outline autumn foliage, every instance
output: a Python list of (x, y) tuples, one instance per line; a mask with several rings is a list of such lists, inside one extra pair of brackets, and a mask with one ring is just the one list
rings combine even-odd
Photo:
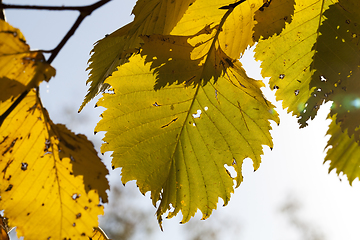
[[(122, 183), (135, 180), (142, 194), (150, 192), (160, 226), (164, 216), (170, 218), (181, 212), (184, 224), (200, 209), (204, 219), (209, 217), (221, 198), (227, 204), (233, 191), (243, 181), (241, 169), (244, 158), (251, 158), (255, 170), (260, 167), (263, 144), (273, 148), (270, 121), (281, 123), (273, 105), (265, 99), (260, 88), (264, 86), (261, 80), (255, 80), (248, 77), (239, 60), (247, 48), (256, 44), (255, 58), (262, 61), (262, 75), (270, 78), (270, 87), (275, 90), (277, 100), (283, 100), (283, 107), (297, 117), (301, 128), (305, 127), (308, 120), (315, 117), (320, 105), (328, 101), (334, 102), (328, 117), (333, 120), (327, 133), (331, 136), (325, 161), (330, 161), (330, 168), (347, 175), (350, 183), (360, 176), (359, 116), (360, 98), (358, 79), (360, 71), (359, 37), (360, 31), (360, 2), (356, 0), (181, 0), (170, 1), (158, 0), (139, 0), (133, 10), (134, 21), (110, 34), (96, 43), (89, 61), (89, 90), (79, 111), (99, 93), (103, 95), (96, 105), (106, 107), (100, 121), (95, 128), (95, 132), (106, 131), (101, 152), (113, 151), (112, 167), (122, 169)], [(17, 225), (18, 235), (30, 239), (88, 239), (95, 236), (106, 240), (106, 236), (98, 227), (98, 215), (104, 214), (101, 203), (107, 202), (106, 191), (109, 187), (106, 177), (108, 171), (91, 144), (83, 134), (75, 135), (63, 125), (53, 123), (41, 102), (38, 85), (55, 75), (55, 70), (39, 51), (31, 51), (20, 31), (0, 19), (0, 166), (2, 177), (0, 181), (0, 206), (8, 223), (2, 223), (4, 230)], [(233, 167), (237, 175), (230, 174), (226, 167)]]

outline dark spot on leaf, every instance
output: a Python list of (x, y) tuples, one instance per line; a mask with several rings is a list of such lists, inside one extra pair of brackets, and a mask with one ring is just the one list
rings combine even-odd
[(300, 91), (299, 89), (298, 89), (294, 91), (295, 95), (295, 96), (299, 96), (298, 95)]
[(112, 166), (112, 170), (116, 169), (115, 168), (115, 166)]
[(14, 185), (10, 184), (5, 191), (6, 192), (10, 191), (13, 187), (13, 186)]
[(5, 142), (8, 137), (7, 135), (5, 138), (4, 136), (4, 138), (0, 143), (0, 145)]
[(285, 75), (286, 74), (280, 74), (279, 77), (279, 79), (284, 79)]
[(77, 213), (79, 214), (76, 214), (76, 219), (79, 219), (81, 217), (81, 213)]
[(345, 22), (348, 24), (350, 24), (350, 20), (347, 19)]
[(43, 202), (41, 206), (44, 206), (45, 204)]
[(21, 164), (21, 170), (25, 171), (26, 169), (27, 171), (28, 163), (24, 162), (22, 163)]
[(278, 89), (280, 88), (276, 85), (274, 85), (273, 89)]
[(11, 143), (9, 147), (2, 153), (2, 156), (4, 156), (7, 152), (11, 150), (11, 148), (13, 148), (15, 144), (18, 139), (19, 138), (15, 138)]
[(11, 179), (12, 175), (9, 175), (7, 179), (5, 180), (9, 181)]
[(87, 201), (90, 203), (93, 201), (90, 199)]
[(94, 131), (94, 135), (98, 134), (97, 133), (97, 131)]
[(86, 210), (89, 208), (86, 206), (83, 208)]
[(264, 11), (267, 6), (268, 8), (272, 0), (266, 0), (268, 1), (264, 3), (259, 9), (260, 11)]
[(72, 162), (75, 162), (75, 158), (74, 160), (73, 156), (70, 155), (70, 158)]
[(172, 123), (178, 120), (178, 118), (173, 118), (175, 119), (172, 119), (169, 123), (162, 126), (160, 127), (163, 128), (164, 128), (168, 126)]
[(299, 81), (298, 79), (297, 82), (301, 83), (300, 79)]
[(77, 225), (74, 223), (71, 225), (74, 227)]
[(27, 216), (31, 215), (29, 214), (31, 213), (27, 213)]

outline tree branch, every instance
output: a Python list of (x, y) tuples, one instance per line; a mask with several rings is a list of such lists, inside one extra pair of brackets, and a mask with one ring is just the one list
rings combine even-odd
[[(102, 0), (98, 2), (91, 5), (85, 6), (46, 6), (26, 5), (16, 5), (1, 3), (1, 0), (0, 3), (0, 9), (19, 9), (38, 10), (53, 10), (57, 11), (68, 10), (72, 10), (81, 12), (89, 8), (93, 8), (95, 9), (112, 0), (110, 0), (104, 1), (106, 0)], [(100, 4), (102, 4), (100, 6), (96, 6)]]
[(95, 10), (112, 0), (101, 0), (93, 4), (82, 7), (67, 7), (70, 8), (78, 8), (74, 10), (78, 10), (80, 11), (80, 15), (79, 16), (71, 28), (57, 46), (57, 47), (53, 49), (51, 54), (48, 60), (47, 59), (47, 63), (52, 63), (52, 62), (66, 43), (75, 32), (83, 20), (88, 16)]
[[(112, 0), (101, 0), (91, 5), (79, 7), (69, 7), (61, 6), (63, 7), (35, 6), (25, 6), (13, 5), (3, 4), (1, 0), (0, 1), (0, 14), (3, 9), (26, 9), (49, 10), (76, 10), (80, 12), (79, 16), (71, 28), (57, 46), (57, 47), (50, 51), (42, 51), (45, 52), (52, 53), (47, 61), (50, 65), (52, 62), (66, 43), (74, 33), (84, 19), (88, 16), (95, 10), (99, 8)], [(13, 103), (0, 117), (0, 127), (6, 118), (27, 95), (30, 90), (25, 90)]]

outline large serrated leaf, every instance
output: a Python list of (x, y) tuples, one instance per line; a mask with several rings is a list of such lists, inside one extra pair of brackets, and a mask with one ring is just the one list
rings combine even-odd
[(310, 86), (314, 91), (309, 99), (299, 122), (303, 125), (306, 125), (306, 120), (314, 118), (321, 104), (327, 101), (333, 101), (333, 105), (331, 109), (331, 115), (336, 115), (336, 122), (339, 123), (343, 131), (346, 129), (350, 137), (354, 134), (355, 139), (359, 140), (360, 131), (358, 131), (360, 115), (360, 89), (359, 85), (360, 71), (360, 48), (359, 44), (360, 30), (360, 1), (341, 1), (331, 6), (324, 13), (325, 20), (320, 27), (321, 34), (317, 42), (316, 53), (314, 57), (313, 69), (315, 70)]
[(105, 176), (108, 172), (104, 165), (98, 157), (92, 145), (84, 135), (75, 135), (62, 125), (56, 125), (51, 122), (45, 109), (43, 109), (33, 89), (28, 94), (4, 121), (0, 129), (0, 152), (1, 156), (0, 167), (2, 174), (0, 185), (0, 191), (1, 199), (0, 206), (12, 226), (17, 226), (18, 236), (24, 236), (30, 239), (40, 239), (44, 238), (59, 239), (69, 238), (84, 239), (92, 235), (92, 228), (98, 225), (97, 215), (103, 214), (103, 208), (99, 203), (99, 197), (107, 201), (105, 190), (109, 187)]
[(0, 111), (1, 115), (0, 130), (0, 167), (1, 171), (0, 186), (0, 208), (11, 225), (17, 227), (18, 235), (31, 239), (88, 239), (92, 234), (92, 229), (98, 225), (97, 219), (98, 215), (103, 213), (102, 206), (98, 205), (100, 196), (105, 203), (108, 199), (105, 190), (109, 187), (106, 178), (107, 170), (90, 143), (84, 135), (76, 135), (68, 130), (65, 126), (52, 123), (38, 96), (33, 88), (38, 86), (44, 80), (48, 81), (55, 73), (55, 69), (45, 62), (41, 53), (30, 51), (21, 32), (4, 22), (0, 21)]
[[(239, 62), (228, 57), (221, 49), (217, 41), (223, 25), (233, 9), (226, 11), (219, 25), (207, 26), (196, 34), (191, 36), (174, 36), (152, 35), (143, 37), (144, 43), (140, 54), (135, 55), (106, 81), (113, 87), (114, 94), (107, 93), (97, 104), (107, 108), (95, 131), (107, 131), (104, 139), (105, 143), (102, 147), (102, 151), (113, 151), (113, 167), (122, 167), (122, 183), (137, 179), (137, 184), (142, 194), (150, 190), (154, 206), (160, 201), (157, 213), (160, 224), (162, 215), (174, 207), (167, 217), (175, 216), (181, 209), (183, 216), (182, 222), (187, 222), (199, 208), (206, 219), (216, 207), (219, 196), (227, 205), (236, 180), (238, 186), (242, 180), (241, 169), (243, 160), (248, 157), (253, 160), (255, 169), (259, 168), (263, 145), (272, 146), (269, 120), (279, 121), (272, 105), (265, 100), (260, 90), (263, 84), (247, 77)], [(237, 177), (231, 177), (224, 165), (235, 167)]]
[[(320, 23), (324, 20), (322, 16), (327, 7), (337, 1), (327, 0), (297, 0), (295, 6), (294, 15), (291, 24), (287, 24), (284, 30), (278, 35), (273, 36), (265, 40), (260, 40), (255, 50), (256, 51), (255, 58), (263, 61), (261, 65), (262, 69), (262, 75), (265, 77), (270, 77), (270, 87), (276, 89), (276, 100), (283, 100), (283, 107), (288, 109), (288, 112), (292, 112), (295, 116), (300, 116), (305, 107), (305, 105), (313, 90), (309, 88), (315, 70), (312, 67), (314, 55), (316, 51), (316, 46), (314, 47), (319, 35), (319, 29)], [(268, 11), (265, 7), (264, 11)]]
[(351, 184), (356, 178), (360, 178), (360, 149), (359, 142), (356, 141), (354, 135), (350, 137), (346, 130), (342, 132), (341, 126), (336, 123), (336, 114), (331, 118), (332, 122), (329, 127), (327, 134), (331, 136), (327, 146), (328, 147), (327, 154), (324, 162), (330, 161), (329, 172), (336, 168), (336, 174), (340, 174), (341, 172), (346, 175), (350, 183)]
[(133, 53), (138, 51), (142, 42), (139, 36), (141, 35), (156, 34), (169, 34), (172, 29), (181, 18), (188, 7), (190, 5), (195, 1), (193, 0), (188, 0), (182, 1), (178, 0), (174, 1), (162, 0), (144, 0), (138, 1), (132, 12), (135, 16), (134, 21), (121, 28), (97, 42), (92, 52), (94, 53), (89, 60), (90, 64), (87, 70), (90, 70), (89, 78), (86, 83), (91, 83), (87, 94), (79, 110), (79, 111), (93, 98), (100, 92), (108, 87), (108, 85), (103, 85), (106, 78), (112, 74), (112, 72), (116, 70), (116, 67), (126, 62), (128, 57)]

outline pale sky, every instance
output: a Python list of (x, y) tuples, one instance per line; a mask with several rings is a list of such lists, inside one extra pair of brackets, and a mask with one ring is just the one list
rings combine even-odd
[[(243, 167), (244, 182), (236, 189), (228, 206), (222, 208), (222, 202), (209, 219), (200, 224), (216, 224), (216, 218), (231, 220), (231, 225), (239, 227), (238, 235), (227, 236), (223, 239), (262, 240), (301, 240), (297, 230), (286, 221), (286, 217), (278, 212), (280, 208), (290, 196), (299, 201), (302, 207), (299, 213), (304, 221), (323, 232), (326, 240), (336, 240), (341, 239), (354, 240), (360, 238), (360, 186), (357, 179), (350, 188), (345, 176), (343, 181), (333, 172), (328, 174), (328, 163), (322, 164), (325, 156), (324, 148), (329, 137), (325, 137), (329, 122), (325, 120), (330, 105), (319, 110), (319, 116), (304, 129), (299, 130), (296, 119), (286, 114), (284, 110), (278, 109), (281, 120), (280, 127), (273, 123), (273, 132), (274, 149), (270, 151), (269, 147), (264, 147), (264, 154), (260, 168), (254, 173), (251, 160), (246, 160)], [(86, 81), (88, 72), (85, 71), (93, 43), (132, 20), (131, 12), (135, 0), (117, 0), (109, 3), (86, 18), (74, 35), (60, 53), (52, 64), (57, 70), (57, 76), (41, 86), (41, 95), (44, 105), (48, 110), (53, 121), (57, 123), (64, 123), (76, 133), (83, 133), (96, 143), (100, 143), (103, 133), (93, 134), (93, 130), (103, 109), (94, 108), (96, 101), (91, 101), (80, 114), (76, 113), (87, 91)], [(20, 28), (32, 49), (52, 49), (60, 41), (77, 17), (77, 12), (60, 12), (20, 10), (7, 10), (6, 16), (9, 23), (15, 27)], [(168, 220), (164, 220), (164, 233), (158, 229), (155, 215), (153, 215), (155, 239), (176, 239), (186, 239), (183, 233), (184, 226), (179, 224), (181, 216)], [(4, 3), (32, 4), (73, 5), (91, 4), (96, 1), (47, 1), (43, 0), (29, 1), (11, 0)], [(245, 68), (250, 76), (261, 80), (259, 63), (253, 62), (251, 52), (242, 59)], [(136, 201), (155, 212), (148, 197), (144, 197), (138, 192)], [(68, 113), (72, 111), (83, 124), (74, 125)], [(267, 90), (266, 97), (274, 103), (273, 91)], [(111, 177), (112, 182), (120, 177), (118, 169)], [(108, 153), (103, 158), (108, 166), (110, 162)], [(136, 184), (131, 183), (125, 186), (134, 189)], [(200, 221), (200, 215), (196, 215), (195, 221)], [(229, 226), (223, 226), (225, 235)], [(100, 146), (96, 144), (98, 152)]]

